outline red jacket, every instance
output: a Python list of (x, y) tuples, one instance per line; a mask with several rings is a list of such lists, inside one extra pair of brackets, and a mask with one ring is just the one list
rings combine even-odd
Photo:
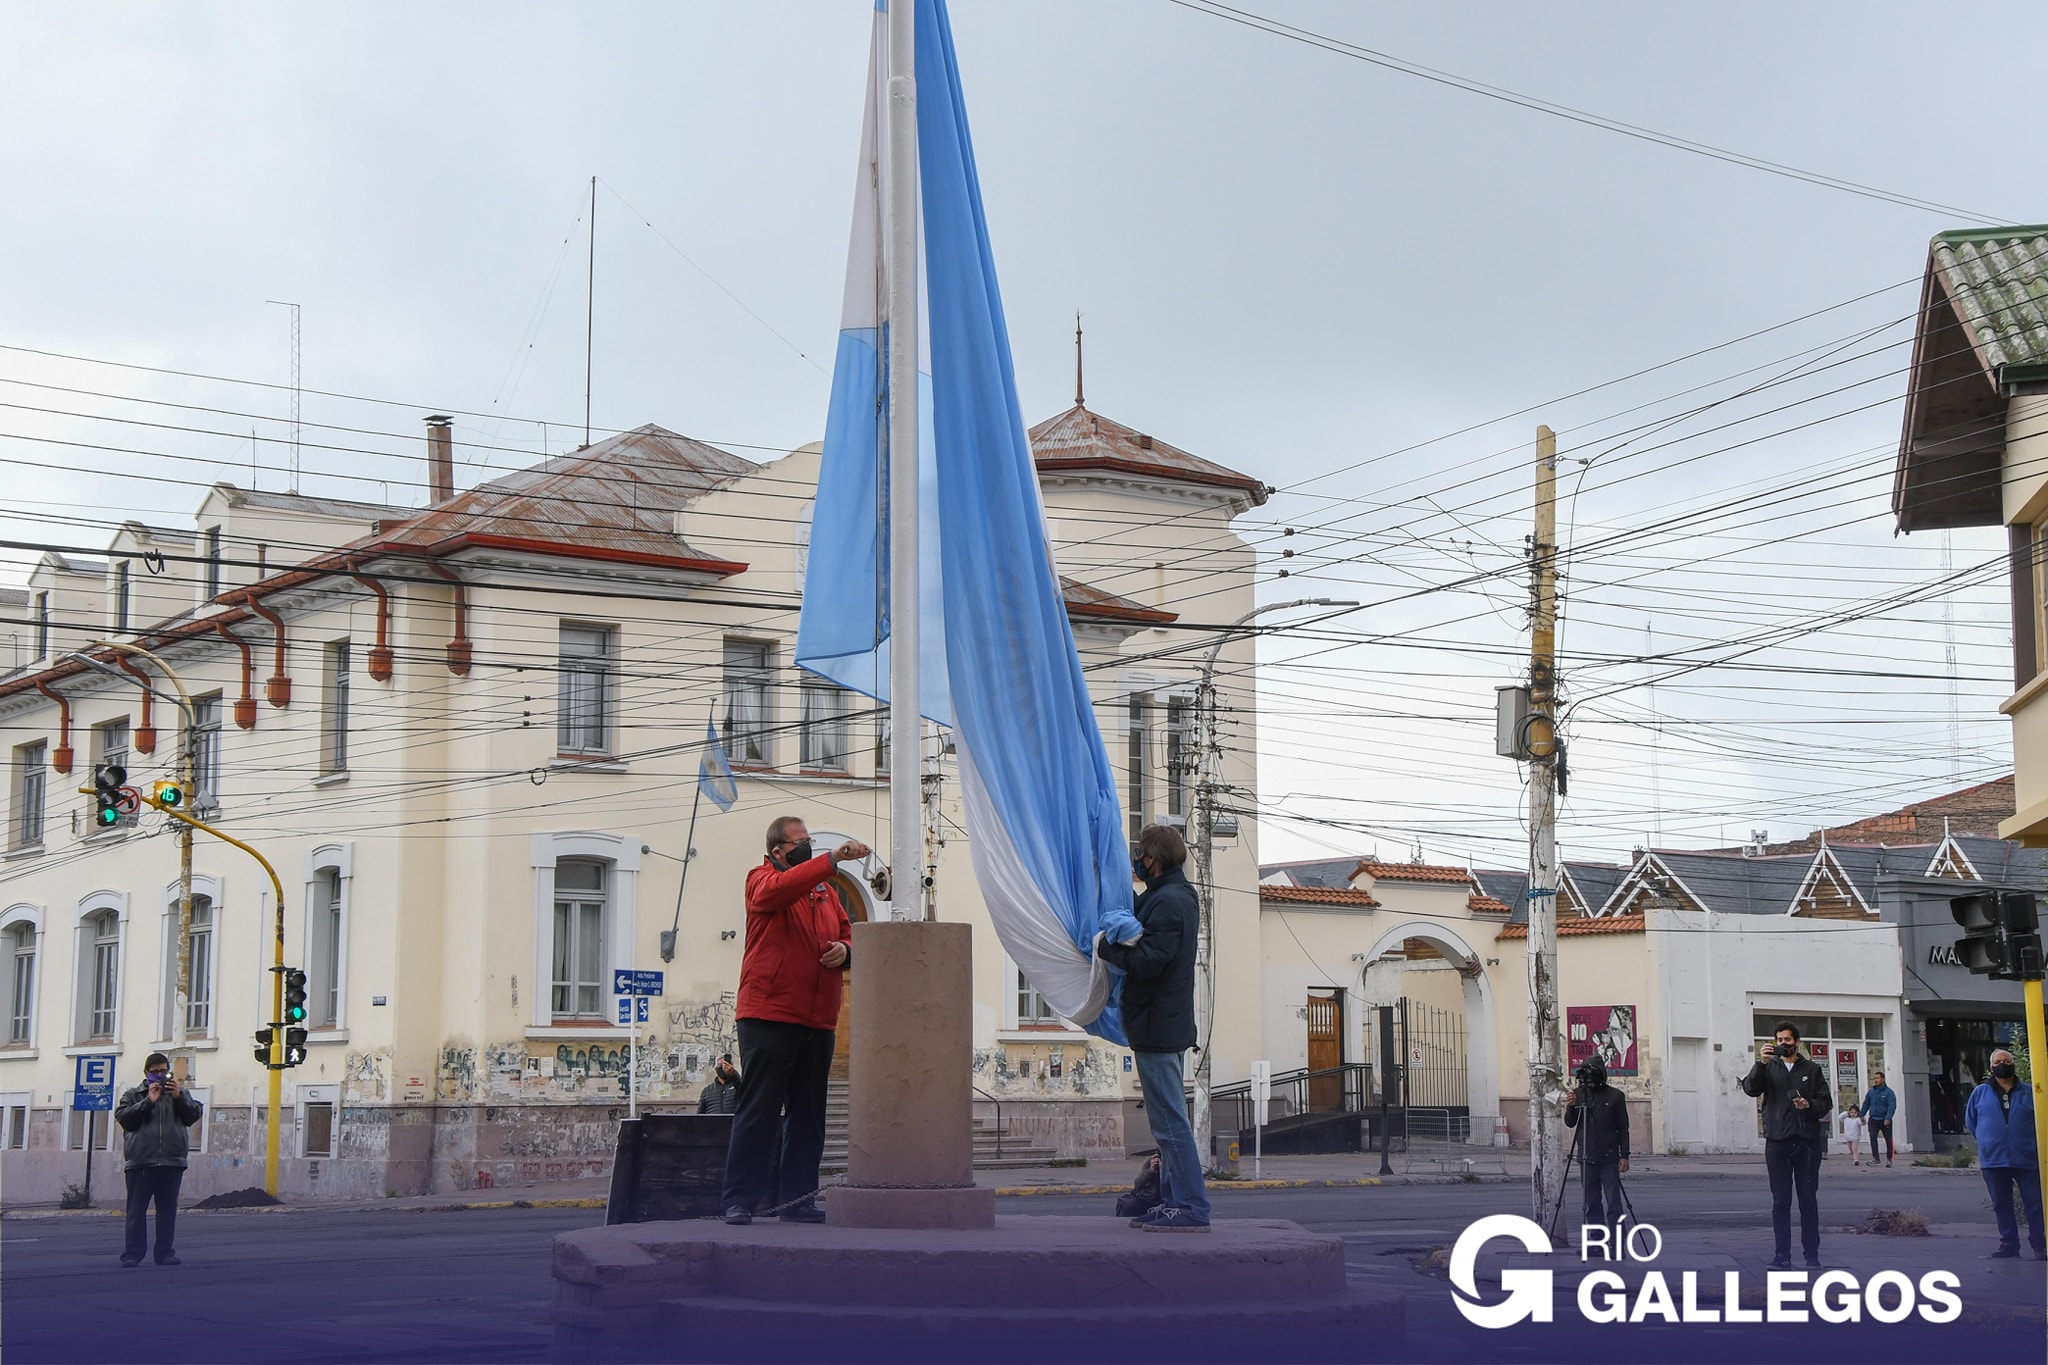
[(766, 861), (749, 873), (746, 885), (746, 936), (736, 1010), (737, 1018), (782, 1021), (830, 1031), (837, 1026), (845, 968), (825, 969), (818, 960), (833, 941), (847, 944), (850, 966), (850, 919), (828, 880), (835, 867), (829, 855), (820, 855), (785, 871)]

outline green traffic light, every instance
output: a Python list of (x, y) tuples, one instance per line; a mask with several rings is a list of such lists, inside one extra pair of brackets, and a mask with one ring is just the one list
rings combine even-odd
[(122, 817), (118, 809), (111, 806), (103, 806), (98, 809), (97, 814), (98, 823), (104, 827), (112, 827), (119, 824)]
[(288, 1021), (292, 1023), (302, 1022), (306, 1018), (307, 1010), (302, 1006), (294, 1005), (287, 1008), (286, 1013)]

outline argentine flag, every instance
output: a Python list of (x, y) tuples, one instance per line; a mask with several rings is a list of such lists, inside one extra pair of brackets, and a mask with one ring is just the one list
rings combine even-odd
[(797, 664), (854, 691), (888, 700), (888, 405), (903, 396), (888, 391), (883, 244), (888, 234), (885, 3), (915, 3), (921, 241), (920, 477), (921, 710), (954, 733), (974, 868), (999, 938), (1024, 975), (1058, 1014), (1110, 1041), (1124, 1042), (1115, 993), (1119, 975), (1092, 955), (1098, 932), (1122, 942), (1136, 937), (1129, 858), (1115, 780), (1095, 719), (1050, 552), (1036, 472), (1021, 411), (944, 0), (884, 0), (875, 13), (848, 272), (796, 651)]

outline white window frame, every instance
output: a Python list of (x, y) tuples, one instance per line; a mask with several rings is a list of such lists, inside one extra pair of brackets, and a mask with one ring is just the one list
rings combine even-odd
[(320, 727), (319, 776), (339, 777), (349, 773), (354, 655), (352, 638), (326, 641), (321, 647), (323, 694), (320, 700)]
[(224, 587), (223, 542), (223, 528), (220, 524), (203, 529), (201, 534), (203, 559), (202, 605), (209, 603), (219, 596)]
[(314, 950), (326, 911), (326, 874), (335, 873), (339, 883), (340, 899), (339, 950), (333, 969), (335, 1012), (332, 1024), (313, 1024), (319, 1013), (317, 1007), (309, 1011), (309, 1042), (346, 1036), (348, 1021), (350, 939), (352, 914), (353, 842), (322, 844), (307, 855), (304, 878), (305, 893), (301, 941), (309, 977), (309, 1006), (317, 1003), (316, 993), (323, 985), (323, 963)]
[[(561, 859), (585, 859), (609, 863), (603, 937), (606, 960), (600, 982), (606, 1020), (611, 1023), (609, 987), (613, 971), (633, 966), (637, 923), (637, 886), (641, 863), (641, 837), (597, 831), (533, 834), (530, 845), (533, 886), (531, 977), (523, 993), (529, 1034), (555, 1035), (551, 998), (553, 918), (555, 895), (555, 867)], [(607, 1030), (577, 1025), (570, 1037), (606, 1037)], [(631, 1030), (614, 1027), (612, 1031), (623, 1037)]]
[[(195, 900), (205, 897), (210, 904), (210, 925), (207, 936), (205, 965), (210, 996), (207, 1029), (202, 1033), (192, 1031), (188, 1018), (188, 1037), (219, 1039), (219, 973), (223, 892), (221, 880), (213, 875), (195, 873), (192, 879), (192, 893)], [(165, 887), (163, 908), (161, 1005), (159, 1012), (159, 1039), (166, 1042), (175, 1036), (175, 986), (177, 939), (180, 915), (181, 885), (174, 880)], [(195, 973), (200, 963), (195, 955)]]
[[(28, 1148), (28, 1133), (33, 1111), (33, 1091), (19, 1091), (15, 1092), (0, 1092), (0, 1150), (22, 1151)], [(16, 1113), (21, 1115), (18, 1126), (15, 1119)]]
[[(116, 1127), (111, 1110), (80, 1111), (69, 1105), (71, 1096), (67, 1095), (62, 1134), (63, 1150), (82, 1153), (86, 1148), (85, 1138), (95, 1125), (102, 1125), (101, 1142), (93, 1146), (94, 1152), (112, 1151), (112, 1136)], [(82, 1130), (74, 1135), (73, 1126), (83, 1114)], [(117, 1084), (116, 1093), (118, 1098), (119, 1088)]]
[[(718, 733), (734, 766), (758, 768), (775, 766), (775, 692), (778, 646), (771, 640), (742, 636), (727, 636), (721, 643), (721, 721)], [(752, 725), (743, 730), (735, 714), (735, 703), (743, 689), (750, 692), (758, 687), (759, 713)], [(736, 669), (730, 654), (735, 647), (760, 650), (761, 663)]]
[[(576, 620), (562, 620), (558, 629), (557, 755), (569, 757), (609, 757), (614, 753), (618, 686), (618, 630), (613, 626)], [(571, 632), (601, 640), (601, 647), (594, 652), (580, 646), (574, 654), (569, 647)], [(595, 718), (589, 714), (590, 698), (583, 689), (594, 687)], [(596, 734), (593, 742), (589, 733), (594, 719)], [(579, 681), (572, 695), (572, 679)]]
[[(299, 1158), (332, 1159), (338, 1154), (341, 1113), (338, 1083), (297, 1085), (294, 1099), (294, 1114), (297, 1131), (293, 1148)], [(328, 1148), (324, 1153), (308, 1151), (309, 1126), (306, 1118), (309, 1106), (325, 1105), (330, 1108)]]
[(852, 752), (848, 701), (853, 694), (820, 676), (806, 672), (800, 679), (800, 771), (845, 774), (851, 772)]
[(194, 785), (193, 804), (197, 812), (219, 811), (223, 733), (222, 721), (223, 695), (218, 693), (193, 699), (195, 722), (188, 740), (193, 764)]
[(51, 631), (50, 591), (42, 590), (36, 593), (34, 604), (36, 658), (40, 660), (50, 657)]
[[(42, 906), (18, 902), (0, 912), (0, 946), (4, 946), (6, 960), (6, 984), (10, 1039), (0, 1041), (0, 1047), (35, 1049), (38, 1039), (37, 1023), (42, 997), (42, 983), (47, 955), (43, 928), (44, 914)], [(32, 955), (29, 978), (29, 999), (27, 1003), (27, 1037), (19, 1042), (11, 1041), (11, 1026), (14, 1009), (13, 991), (15, 980), (13, 937), (22, 924), (31, 929)]]
[[(123, 1002), (128, 985), (129, 929), (129, 896), (126, 892), (103, 889), (90, 892), (78, 902), (74, 923), (72, 1044), (90, 1049), (119, 1051), (125, 1020)], [(110, 912), (115, 915), (117, 930), (112, 1030), (106, 1036), (91, 1033), (93, 973), (96, 942), (91, 925), (100, 915)]]
[(200, 1123), (192, 1126), (189, 1153), (196, 1155), (205, 1154), (209, 1148), (211, 1126), (213, 1119), (212, 1086), (185, 1086), (184, 1092), (204, 1107)]
[[(49, 811), (50, 746), (47, 740), (37, 740), (15, 747), (14, 756), (8, 847), (12, 850), (26, 850), (41, 847), (46, 842)], [(34, 830), (30, 831), (27, 818), (32, 807), (35, 813)], [(33, 802), (29, 794), (32, 784), (35, 788)], [(30, 765), (31, 754), (38, 760), (34, 766)]]
[(1050, 1019), (1038, 1020), (1021, 1018), (1018, 1008), (1020, 989), (1024, 984), (1021, 969), (1005, 951), (1002, 955), (1005, 987), (1001, 1005), (1001, 1024), (998, 1036), (999, 1041), (1018, 1042), (1061, 1042), (1071, 1039), (1085, 1039), (1088, 1034), (1054, 1012)]

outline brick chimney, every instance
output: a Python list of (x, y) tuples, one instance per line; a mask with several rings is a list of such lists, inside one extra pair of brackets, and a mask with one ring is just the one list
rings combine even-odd
[(452, 452), (452, 419), (445, 415), (432, 415), (425, 419), (427, 425), (430, 504), (437, 504), (453, 497), (455, 491)]

